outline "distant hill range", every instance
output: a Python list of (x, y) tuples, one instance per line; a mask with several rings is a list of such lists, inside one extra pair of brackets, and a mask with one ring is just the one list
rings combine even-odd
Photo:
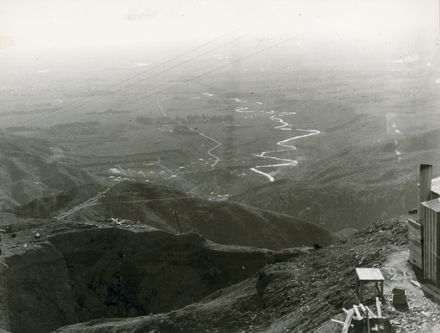
[[(20, 208), (20, 214), (24, 216), (42, 218), (55, 216), (62, 211), (70, 210), (74, 213), (64, 218), (75, 220), (102, 221), (102, 223), (111, 223), (111, 218), (128, 220), (132, 223), (147, 224), (156, 228), (173, 233), (194, 232), (218, 243), (274, 249), (318, 245), (327, 245), (335, 239), (334, 235), (320, 227), (293, 217), (231, 201), (212, 201), (191, 197), (184, 193), (167, 187), (148, 183), (123, 182), (116, 185), (100, 196), (100, 188), (89, 185), (54, 196), (36, 200)], [(75, 208), (86, 196), (91, 197), (96, 196), (100, 199), (87, 207), (81, 206), (80, 210), (74, 212)]]
[(96, 183), (96, 179), (87, 172), (71, 167), (63, 162), (64, 152), (58, 148), (52, 147), (48, 142), (32, 138), (33, 139), (2, 133), (0, 137), (0, 210), (7, 210), (28, 202), (34, 199), (56, 194), (87, 183)]

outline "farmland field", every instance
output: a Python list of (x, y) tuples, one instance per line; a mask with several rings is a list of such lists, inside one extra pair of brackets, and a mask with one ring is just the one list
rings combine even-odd
[[(365, 210), (374, 211), (373, 216), (385, 217), (404, 212), (415, 203), (415, 193), (409, 194), (416, 183), (415, 172), (418, 162), (437, 162), (436, 144), (428, 149), (416, 143), (440, 126), (438, 73), (432, 67), (421, 64), (396, 64), (377, 69), (310, 68), (304, 65), (290, 66), (279, 64), (262, 68), (251, 62), (224, 68), (194, 80), (189, 72), (197, 73), (211, 63), (208, 58), (189, 64), (187, 68), (160, 75), (154, 71), (143, 80), (111, 85), (139, 72), (134, 60), (121, 57), (107, 64), (84, 63), (80, 73), (61, 65), (42, 70), (22, 68), (21, 72), (29, 77), (27, 86), (14, 86), (14, 77), (3, 86), (0, 115), (2, 128), (7, 133), (46, 140), (58, 149), (57, 158), (61, 161), (90, 172), (109, 184), (126, 179), (132, 179), (169, 185), (198, 197), (219, 200), (230, 198), (303, 218), (335, 230), (360, 226), (370, 221)], [(354, 201), (346, 206), (346, 195)]]

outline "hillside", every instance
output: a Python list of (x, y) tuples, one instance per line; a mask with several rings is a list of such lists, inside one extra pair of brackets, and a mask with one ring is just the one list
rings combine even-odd
[(81, 184), (93, 183), (97, 181), (89, 173), (75, 168), (63, 163), (64, 152), (59, 148), (50, 144), (45, 141), (1, 133), (0, 136), (0, 182), (2, 185), (0, 191), (0, 207), (2, 210), (9, 209), (28, 202), (34, 199), (65, 191)]
[[(312, 161), (307, 161), (307, 165), (300, 165), (293, 171), (291, 178), (264, 184), (232, 197), (233, 200), (265, 209), (274, 210), (311, 221), (335, 232), (348, 228), (360, 229), (379, 219), (384, 219), (403, 214), (417, 203), (417, 168), (422, 161), (436, 164), (438, 152), (437, 145), (438, 130), (430, 131), (416, 132), (402, 140), (397, 149), (392, 139), (378, 144), (355, 147), (349, 145), (335, 154)], [(433, 174), (439, 174), (440, 170), (436, 169)]]
[(233, 197), (232, 200), (269, 210), (274, 210), (312, 222), (333, 232), (349, 229), (355, 229), (359, 230), (370, 224), (376, 220), (390, 218), (393, 213), (396, 215), (405, 213), (410, 207), (415, 207), (416, 197), (416, 179), (411, 180), (400, 183), (380, 183), (368, 185), (364, 184), (348, 183), (344, 181), (327, 184), (320, 184), (314, 181), (307, 183), (287, 180), (267, 184)]
[[(385, 301), (382, 309), (399, 333), (431, 333), (440, 318), (440, 306), (427, 299), (411, 281), (418, 278), (408, 263), (406, 216), (395, 219), (377, 222), (324, 248), (300, 248), (277, 251), (216, 244), (193, 234), (174, 235), (140, 224), (105, 225), (104, 221), (46, 223), (24, 227), (19, 231), (12, 231), (12, 226), (5, 228), (6, 232), (2, 237), (0, 293), (0, 327), (15, 332), (48, 332), (63, 325), (69, 326), (57, 329), (56, 333), (82, 333), (155, 332), (159, 333), (200, 332), (259, 332), (276, 333), (296, 331), (319, 333), (339, 333), (340, 325), (330, 322), (330, 318), (343, 319), (342, 308), (348, 308), (358, 302), (355, 292), (354, 267), (380, 267), (385, 277)], [(409, 309), (402, 311), (391, 306), (391, 292), (394, 287), (407, 289)], [(375, 293), (368, 288), (363, 304), (373, 306)], [(163, 192), (156, 188), (156, 192), (150, 192), (150, 200), (159, 196)]]
[[(56, 330), (60, 333), (81, 333), (158, 332), (162, 333), (197, 332), (265, 332), (269, 333), (286, 332), (311, 332), (330, 333), (339, 332), (337, 324), (327, 322), (332, 317), (342, 312), (342, 307), (349, 307), (358, 302), (355, 293), (354, 268), (358, 266), (373, 267), (382, 267), (387, 279), (396, 272), (383, 267), (388, 256), (405, 250), (407, 241), (405, 219), (401, 218), (375, 224), (347, 239), (341, 240), (332, 246), (269, 265), (261, 269), (260, 273), (241, 282), (213, 293), (201, 301), (172, 312), (127, 319), (101, 319), (90, 322), (77, 324)], [(403, 326), (402, 317), (395, 312), (390, 312), (395, 319)], [(420, 311), (415, 308), (414, 317)]]
[[(216, 290), (229, 286), (245, 279), (270, 262), (282, 260), (299, 255), (302, 251), (293, 249), (281, 252), (240, 247), (218, 245), (193, 234), (175, 235), (145, 227), (99, 227), (75, 223), (77, 224), (51, 224), (10, 234), (2, 240), (2, 254), (0, 258), (0, 328), (17, 333), (45, 333), (64, 325), (103, 317), (134, 317), (151, 313), (167, 312), (198, 301)], [(41, 237), (33, 237), (37, 231)]]
[[(111, 217), (128, 220), (132, 223), (149, 225), (153, 227), (173, 233), (193, 232), (218, 243), (276, 249), (303, 246), (311, 246), (316, 243), (322, 246), (327, 245), (334, 240), (334, 236), (329, 232), (317, 226), (290, 216), (260, 209), (231, 201), (212, 201), (191, 197), (186, 194), (168, 187), (147, 183), (123, 182), (112, 187), (94, 204), (84, 208), (71, 215), (66, 219), (85, 220), (93, 221), (98, 220), (105, 221)], [(56, 215), (75, 206), (78, 201), (77, 195), (84, 192), (80, 190), (64, 193), (54, 198), (46, 198), (21, 207), (20, 215), (25, 216), (43, 218)], [(90, 197), (100, 192), (95, 187), (93, 191), (88, 192)]]

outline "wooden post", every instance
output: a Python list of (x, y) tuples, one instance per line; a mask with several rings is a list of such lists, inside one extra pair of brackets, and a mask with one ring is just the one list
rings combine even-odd
[(366, 310), (366, 317), (367, 329), (367, 333), (371, 333), (370, 325), (369, 316), (368, 312)]
[(425, 201), (427, 201), (431, 199), (431, 192), (432, 170), (432, 165), (426, 164), (420, 164), (419, 181), (419, 220), (421, 217), (421, 211), (422, 207), (421, 203)]
[(353, 305), (353, 308), (356, 315), (356, 319), (361, 320), (362, 318), (361, 314), (360, 314), (359, 310), (356, 305)]
[(365, 307), (369, 314), (369, 317), (374, 318), (377, 316), (372, 312), (368, 306), (365, 306)]
[(348, 332), (350, 328), (354, 313), (354, 310), (352, 309), (348, 311), (347, 316), (345, 320), (343, 328), (341, 333), (348, 333)]
[(376, 297), (376, 300), (377, 314), (380, 319), (382, 317), (381, 304), (381, 303), (378, 297)]
[(177, 230), (177, 234), (180, 235), (181, 231), (179, 218), (178, 213), (178, 211), (174, 211), (174, 217), (176, 222)]

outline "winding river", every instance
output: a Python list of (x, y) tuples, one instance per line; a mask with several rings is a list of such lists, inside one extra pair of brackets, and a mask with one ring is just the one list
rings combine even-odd
[[(308, 137), (320, 134), (320, 130), (310, 129), (292, 128), (292, 125), (286, 122), (283, 117), (294, 115), (297, 113), (293, 112), (284, 112), (277, 114), (272, 109), (270, 112), (249, 110), (248, 107), (241, 106), (236, 107), (235, 112), (242, 113), (250, 113), (263, 112), (271, 115), (270, 120), (280, 124), (274, 127), (274, 129), (282, 131), (297, 131), (304, 132), (304, 134), (293, 136), (277, 142), (276, 144), (283, 148), (269, 151), (264, 151), (258, 154), (254, 154), (254, 156), (278, 162), (276, 163), (257, 165), (249, 169), (252, 171), (267, 178), (270, 182), (274, 182), (275, 178), (271, 173), (262, 171), (261, 169), (270, 169), (282, 167), (298, 166), (298, 161), (292, 159), (282, 158), (274, 156), (288, 151), (296, 150), (296, 148), (293, 144), (294, 141)], [(234, 98), (235, 102), (244, 102), (235, 98)], [(258, 102), (257, 104), (261, 105), (264, 103)]]

